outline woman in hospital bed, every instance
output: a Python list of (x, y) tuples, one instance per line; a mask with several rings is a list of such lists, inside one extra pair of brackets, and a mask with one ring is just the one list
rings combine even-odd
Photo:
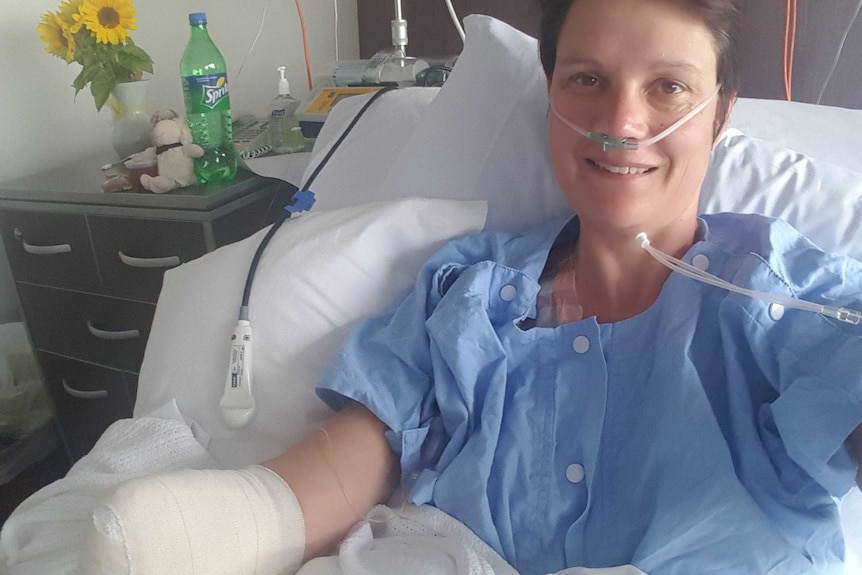
[[(787, 224), (753, 215), (697, 215), (698, 197), (712, 147), (726, 125), (737, 89), (731, 34), (734, 12), (731, 0), (544, 0), (540, 52), (548, 81), (551, 160), (557, 180), (578, 216), (521, 234), (487, 232), (448, 244), (423, 267), (414, 291), (400, 306), (356, 329), (320, 384), (319, 395), (339, 411), (329, 422), (276, 459), (238, 471), (182, 471), (133, 481), (120, 487), (99, 509), (102, 528), (91, 533), (88, 573), (200, 573), (200, 556), (226, 573), (289, 573), (305, 560), (330, 551), (375, 503), (386, 500), (398, 480), (415, 504), (431, 504), (463, 522), (524, 575), (540, 575), (568, 568), (632, 565), (647, 573), (834, 573), (842, 568), (843, 542), (835, 500), (862, 480), (862, 326), (793, 307), (793, 300), (765, 301), (673, 273), (645, 249), (649, 246), (739, 287), (843, 308), (862, 311), (862, 263), (822, 252)], [(225, 549), (209, 534), (233, 529), (237, 546)]]

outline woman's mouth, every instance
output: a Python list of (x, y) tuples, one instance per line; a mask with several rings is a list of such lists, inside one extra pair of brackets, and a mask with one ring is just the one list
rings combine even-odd
[(587, 161), (592, 165), (600, 169), (614, 174), (629, 175), (638, 175), (646, 173), (652, 170), (653, 168), (638, 166), (621, 166), (603, 163), (598, 162), (594, 160), (588, 159)]

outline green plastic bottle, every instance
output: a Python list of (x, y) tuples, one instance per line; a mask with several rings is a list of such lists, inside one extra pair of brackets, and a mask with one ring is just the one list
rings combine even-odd
[(193, 141), (204, 149), (204, 156), (194, 159), (194, 173), (200, 183), (232, 181), (236, 175), (237, 163), (236, 149), (232, 140), (231, 112), (225, 60), (208, 34), (206, 13), (190, 13), (189, 18), (191, 34), (181, 60), (180, 67), (186, 111), (186, 120), (192, 133)]

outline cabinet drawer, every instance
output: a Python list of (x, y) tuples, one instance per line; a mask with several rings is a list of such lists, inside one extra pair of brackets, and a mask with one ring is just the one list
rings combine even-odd
[(125, 373), (57, 356), (49, 353), (38, 352), (43, 373), (67, 447), (73, 460), (77, 460), (89, 451), (106, 428), (117, 419), (132, 417), (133, 397), (129, 394)]
[(99, 280), (85, 216), (81, 215), (57, 214), (34, 211), (0, 210), (0, 230), (14, 277), (19, 281), (62, 286), (93, 288), (99, 285)]
[(89, 216), (90, 225), (96, 256), (106, 290), (112, 293), (130, 294), (155, 302), (161, 289), (163, 274), (165, 270), (199, 257), (207, 251), (202, 224), (194, 222), (97, 216)]
[(47, 287), (23, 284), (18, 286), (22, 305), (35, 346), (40, 350), (49, 351), (137, 373), (141, 364), (155, 309), (153, 304)]

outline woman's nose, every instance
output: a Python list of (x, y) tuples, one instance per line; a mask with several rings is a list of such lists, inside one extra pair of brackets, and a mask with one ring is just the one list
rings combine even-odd
[(614, 90), (608, 90), (599, 105), (599, 112), (596, 117), (597, 121), (591, 130), (606, 134), (613, 138), (620, 139), (625, 138), (642, 140), (649, 136), (650, 110), (645, 98), (639, 91), (629, 88), (621, 88)]

